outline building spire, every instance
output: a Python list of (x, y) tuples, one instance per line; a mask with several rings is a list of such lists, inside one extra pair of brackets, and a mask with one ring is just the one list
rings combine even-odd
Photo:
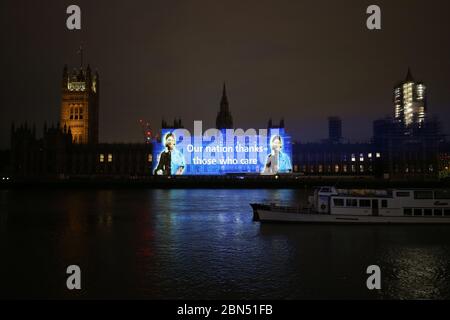
[(222, 98), (220, 100), (220, 110), (222, 110), (226, 112), (228, 112), (228, 105), (227, 88), (224, 80), (223, 85), (222, 94)]
[(77, 54), (81, 55), (80, 56), (80, 68), (84, 67), (83, 66), (83, 48), (81, 43), (80, 46), (77, 52)]
[(216, 120), (216, 128), (219, 129), (224, 129), (233, 128), (233, 122), (231, 114), (229, 110), (229, 105), (226, 90), (226, 85), (224, 81), (223, 86), (223, 88), (222, 95), (220, 103), (220, 109), (217, 115)]
[(414, 82), (414, 79), (412, 75), (410, 67), (408, 67), (407, 75), (405, 81), (406, 82)]
[(221, 101), (220, 106), (221, 104), (221, 109), (224, 108), (228, 109), (228, 100), (226, 90), (226, 84), (224, 81), (223, 85), (223, 89)]

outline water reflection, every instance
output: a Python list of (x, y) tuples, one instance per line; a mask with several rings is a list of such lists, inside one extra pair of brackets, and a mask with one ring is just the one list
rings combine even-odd
[[(303, 190), (237, 190), (217, 189), (127, 190), (18, 191), (2, 192), (0, 196), (2, 235), (0, 246), (4, 263), (0, 264), (1, 283), (5, 284), (0, 290), (2, 296), (37, 297), (168, 298), (250, 298), (450, 298), (450, 236), (447, 227), (417, 226), (348, 226), (260, 224), (252, 221), (250, 202), (281, 202), (295, 204), (306, 200), (308, 193)], [(86, 285), (82, 295), (75, 296), (64, 289), (65, 267), (70, 264), (79, 264), (82, 268)], [(370, 292), (365, 288), (366, 267), (371, 264), (381, 265), (383, 278), (382, 291)], [(35, 263), (42, 277), (37, 279), (25, 272), (29, 263)], [(33, 290), (27, 290), (31, 282)]]

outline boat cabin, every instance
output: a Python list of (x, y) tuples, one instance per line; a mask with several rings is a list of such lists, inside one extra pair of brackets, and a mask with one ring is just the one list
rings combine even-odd
[(312, 208), (317, 212), (327, 214), (358, 215), (387, 216), (450, 216), (450, 190), (417, 189), (388, 189), (382, 190), (372, 189), (338, 189), (332, 186), (328, 187), (324, 186), (315, 190), (312, 200)]

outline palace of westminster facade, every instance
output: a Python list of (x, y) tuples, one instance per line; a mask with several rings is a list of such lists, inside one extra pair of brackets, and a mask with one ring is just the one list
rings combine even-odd
[[(88, 67), (75, 68), (70, 72), (64, 67), (61, 86), (61, 103), (59, 124), (48, 127), (44, 125), (42, 137), (37, 137), (36, 128), (25, 123), (19, 126), (11, 125), (11, 149), (3, 154), (0, 170), (18, 178), (98, 177), (102, 176), (128, 178), (152, 176), (153, 160), (151, 143), (99, 143), (100, 76)], [(373, 140), (369, 143), (344, 143), (342, 137), (342, 123), (339, 117), (329, 117), (329, 138), (317, 143), (293, 143), (292, 152), (293, 174), (309, 176), (328, 176), (367, 177), (399, 179), (435, 179), (448, 174), (450, 161), (450, 146), (444, 139), (435, 121), (426, 121), (426, 89), (423, 83), (415, 82), (409, 70), (406, 79), (397, 85), (394, 90), (395, 117), (374, 121)], [(216, 123), (217, 128), (233, 128), (233, 123), (224, 86)], [(182, 127), (181, 120), (175, 120), (172, 126), (163, 121), (162, 128), (175, 128)], [(267, 127), (284, 127), (284, 120), (277, 126), (270, 120)]]

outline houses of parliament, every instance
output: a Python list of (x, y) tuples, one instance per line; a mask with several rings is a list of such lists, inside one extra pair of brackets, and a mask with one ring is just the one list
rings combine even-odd
[(99, 143), (100, 76), (97, 72), (93, 73), (89, 65), (84, 67), (75, 68), (69, 71), (67, 65), (63, 69), (61, 84), (61, 99), (59, 123), (50, 125), (44, 124), (42, 137), (38, 138), (36, 132), (36, 126), (25, 123), (17, 127), (12, 123), (11, 132), (10, 171), (15, 178), (25, 177), (30, 178), (36, 177), (43, 178), (66, 177), (70, 176), (85, 177), (94, 177), (98, 175), (121, 176), (136, 176), (147, 175), (151, 173), (152, 156), (152, 144), (136, 143)]
[(73, 71), (69, 74), (67, 66), (64, 67), (62, 79), (61, 96), (61, 104), (60, 125), (63, 130), (70, 131), (73, 142), (81, 144), (85, 143), (92, 144), (98, 144), (99, 140), (98, 134), (99, 120), (99, 93), (100, 85), (98, 73), (92, 74), (89, 64), (86, 69), (81, 68)]
[[(0, 173), (7, 174), (16, 179), (27, 178), (51, 179), (80, 178), (94, 179), (98, 177), (123, 178), (134, 178), (151, 176), (153, 165), (152, 143), (99, 143), (100, 79), (99, 73), (82, 66), (69, 70), (67, 66), (63, 68), (61, 84), (61, 99), (59, 123), (50, 125), (44, 124), (42, 134), (38, 137), (35, 126), (27, 123), (11, 126), (11, 149), (1, 153)], [(337, 116), (328, 117), (329, 127), (328, 138), (316, 143), (293, 143), (292, 148), (293, 176), (302, 175), (316, 177), (330, 176), (347, 177), (362, 177), (386, 179), (431, 180), (449, 176), (450, 170), (450, 145), (445, 140), (438, 127), (437, 122), (426, 118), (426, 86), (421, 82), (415, 81), (409, 69), (406, 78), (394, 87), (393, 102), (395, 108), (394, 117), (375, 120), (373, 124), (373, 139), (366, 143), (348, 143), (342, 136), (342, 120)], [(216, 120), (216, 128), (233, 128), (233, 118), (231, 114), (226, 88), (224, 83)], [(181, 119), (175, 119), (172, 124), (162, 120), (162, 128), (182, 128)], [(269, 120), (267, 128), (284, 127), (284, 119), (277, 125)]]
[[(17, 126), (13, 123), (11, 127), (11, 148), (8, 155), (1, 157), (9, 159), (0, 163), (0, 171), (10, 174), (16, 178), (55, 178), (77, 177), (94, 178), (98, 176), (121, 177), (125, 178), (148, 176), (152, 174), (153, 155), (151, 143), (99, 143), (100, 77), (98, 72), (92, 72), (90, 66), (84, 67), (80, 67), (69, 70), (67, 66), (63, 68), (61, 84), (61, 98), (59, 122), (48, 126), (45, 122), (41, 137), (36, 133), (36, 126), (25, 123)], [(231, 128), (233, 124), (224, 83), (216, 124), (221, 128)], [(162, 120), (162, 128), (182, 128), (181, 119), (175, 119), (172, 124)]]

